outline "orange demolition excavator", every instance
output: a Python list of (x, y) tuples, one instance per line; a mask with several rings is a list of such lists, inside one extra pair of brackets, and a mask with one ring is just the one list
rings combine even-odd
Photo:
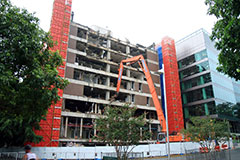
[[(152, 78), (146, 62), (143, 56), (141, 55), (139, 55), (128, 59), (122, 60), (120, 64), (118, 77), (117, 88), (116, 90), (118, 94), (119, 93), (121, 82), (123, 70), (123, 64), (125, 64), (128, 66), (137, 62), (144, 73), (149, 87), (150, 93), (151, 93), (155, 108), (156, 108), (157, 115), (161, 125), (161, 133), (166, 133), (166, 123), (162, 108), (159, 101), (158, 96), (156, 92)], [(178, 134), (173, 136), (169, 136), (169, 141), (174, 142), (178, 142), (183, 140), (182, 136), (179, 132)]]

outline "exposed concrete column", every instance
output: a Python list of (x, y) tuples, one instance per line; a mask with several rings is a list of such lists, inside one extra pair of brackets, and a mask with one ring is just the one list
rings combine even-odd
[(94, 136), (96, 136), (97, 131), (96, 128), (96, 124), (94, 120)]
[(144, 119), (147, 119), (147, 114), (145, 109), (144, 112)]
[(108, 63), (106, 66), (106, 72), (110, 72), (110, 65)]
[(109, 100), (110, 98), (110, 91), (107, 91), (105, 96), (105, 100)]
[(107, 48), (111, 48), (111, 40), (109, 38), (107, 41)]
[(64, 117), (61, 117), (61, 137), (64, 137), (64, 132), (65, 134), (64, 127)]
[(65, 121), (65, 130), (64, 137), (67, 137), (67, 133), (68, 123), (68, 117), (64, 117), (66, 118)]
[[(149, 129), (150, 135), (152, 131), (151, 130), (151, 124), (149, 122)], [(152, 137), (150, 137), (150, 140), (152, 140)]]
[(107, 60), (110, 60), (111, 58), (111, 52), (109, 50), (107, 53)]
[(130, 54), (130, 47), (128, 46), (126, 46), (126, 54)]
[(96, 102), (95, 107), (95, 112), (93, 113), (97, 114), (98, 108), (98, 104)]
[(142, 140), (142, 132), (143, 134), (142, 130), (142, 126), (140, 129), (140, 138), (141, 136), (140, 140)]
[[(131, 88), (131, 82), (127, 82), (127, 90), (130, 90)], [(127, 77), (130, 77), (131, 76), (130, 71), (131, 70), (127, 69), (126, 74)], [(131, 95), (128, 94), (127, 98), (128, 96), (128, 102), (131, 102)]]
[(130, 77), (130, 71), (131, 70), (127, 69), (126, 74), (127, 77)]
[[(110, 91), (106, 91), (105, 100), (109, 100), (110, 98)], [(110, 77), (107, 77), (106, 82), (106, 86), (110, 86)], [(110, 72), (110, 66), (111, 65), (107, 64), (106, 69), (107, 72)]]
[[(105, 99), (108, 100), (110, 99), (110, 91), (107, 91), (106, 94)], [(107, 77), (106, 81), (106, 85), (109, 86), (110, 86), (110, 77)], [(111, 58), (111, 52), (108, 51), (107, 54), (107, 60), (110, 60)], [(110, 64), (107, 64), (106, 67), (106, 72), (110, 72), (110, 66), (111, 68)], [(111, 42), (108, 38), (107, 43), (107, 48), (110, 48), (111, 44)]]
[(82, 130), (83, 122), (83, 118), (80, 118), (80, 139), (82, 139)]
[(65, 99), (63, 99), (62, 102), (62, 110), (65, 110)]
[(88, 29), (86, 35), (86, 40), (88, 40), (89, 33)]
[(156, 125), (158, 126), (158, 132), (160, 132), (161, 131), (160, 124)]

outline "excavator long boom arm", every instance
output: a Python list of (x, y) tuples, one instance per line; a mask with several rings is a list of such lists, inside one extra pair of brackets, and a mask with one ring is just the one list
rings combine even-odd
[(158, 118), (162, 127), (162, 132), (166, 132), (166, 123), (162, 108), (159, 101), (158, 96), (156, 92), (152, 78), (145, 60), (143, 56), (141, 55), (140, 55), (124, 60), (122, 60), (120, 64), (118, 77), (117, 88), (117, 93), (118, 93), (120, 88), (122, 76), (123, 70), (123, 64), (129, 65), (137, 62), (141, 68), (144, 73), (147, 80), (150, 92), (151, 93), (155, 108), (156, 108)]

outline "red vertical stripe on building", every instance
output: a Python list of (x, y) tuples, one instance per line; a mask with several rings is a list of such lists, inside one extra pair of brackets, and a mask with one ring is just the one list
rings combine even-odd
[(180, 88), (179, 76), (178, 72), (178, 68), (176, 54), (175, 44), (174, 40), (168, 37), (164, 37), (161, 43), (162, 49), (163, 61), (165, 73), (166, 91), (167, 104), (169, 131), (170, 134), (174, 132), (180, 132), (184, 127), (182, 104)]
[[(53, 7), (51, 24), (50, 31), (52, 38), (53, 36), (53, 41), (58, 41), (57, 45), (52, 48), (53, 51), (59, 51), (59, 52), (64, 60), (64, 62), (62, 66), (58, 68), (59, 74), (62, 77), (64, 77), (66, 60), (68, 39), (70, 23), (71, 11), (72, 0), (54, 0)], [(48, 109), (48, 114), (47, 112), (46, 120), (42, 120), (40, 123), (41, 129), (40, 131), (36, 131), (36, 134), (42, 136), (44, 140), (37, 144), (31, 144), (34, 146), (42, 147), (46, 146), (51, 147), (57, 147), (59, 143), (60, 128), (61, 122), (61, 118), (62, 98), (60, 101), (53, 105)], [(63, 91), (61, 90), (60, 89), (58, 94), (61, 98), (63, 95)]]

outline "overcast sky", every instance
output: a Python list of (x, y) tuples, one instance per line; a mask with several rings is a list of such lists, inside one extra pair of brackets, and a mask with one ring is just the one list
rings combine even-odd
[[(201, 28), (205, 28), (210, 33), (216, 19), (213, 17), (207, 15), (207, 7), (204, 3), (204, 0), (73, 0), (72, 12), (74, 10), (74, 21), (87, 26), (95, 25), (109, 29), (113, 32), (113, 36), (124, 40), (126, 38), (132, 43), (138, 43), (147, 46), (151, 45), (154, 42), (159, 43), (164, 36), (169, 36), (175, 39), (175, 41), (179, 40), (184, 37)], [(53, 0), (11, 0), (12, 3), (18, 7), (25, 8), (30, 12), (36, 12), (36, 16), (40, 19), (40, 25), (45, 31), (49, 30), (52, 11)]]

